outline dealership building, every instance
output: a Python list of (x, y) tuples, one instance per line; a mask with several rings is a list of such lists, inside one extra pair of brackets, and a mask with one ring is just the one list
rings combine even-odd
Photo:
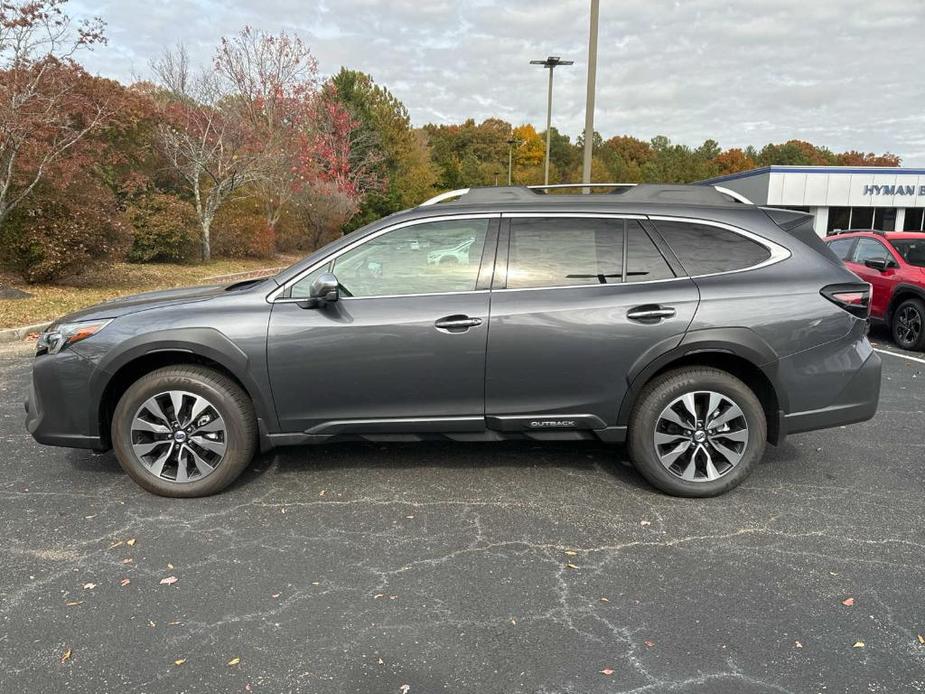
[(845, 229), (875, 229), (887, 231), (923, 231), (923, 212), (925, 208), (925, 169), (893, 167), (840, 167), (773, 165), (752, 170), (709, 179), (700, 183), (725, 187), (743, 195), (755, 204), (803, 210), (814, 215), (814, 228), (821, 237)]

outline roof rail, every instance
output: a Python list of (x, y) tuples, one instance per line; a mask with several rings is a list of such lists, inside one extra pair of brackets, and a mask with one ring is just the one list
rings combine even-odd
[(733, 190), (723, 187), (714, 185), (713, 188), (718, 192), (726, 195), (741, 203), (750, 205), (754, 204), (749, 198)]
[(432, 205), (436, 204), (445, 200), (463, 196), (470, 192), (470, 188), (463, 188), (442, 193), (419, 204), (420, 207)]
[(586, 188), (600, 188), (604, 187), (608, 188), (619, 187), (633, 187), (637, 185), (636, 183), (603, 183), (596, 182), (592, 183), (557, 184), (529, 185), (525, 187), (532, 190), (555, 189)]
[(876, 235), (882, 236), (886, 237), (886, 231), (878, 229), (836, 229), (831, 231), (828, 235), (837, 235), (853, 233), (872, 233)]
[(429, 206), (448, 200), (470, 196), (467, 200), (473, 203), (523, 201), (536, 200), (535, 196), (546, 190), (605, 188), (617, 188), (623, 190), (615, 190), (610, 193), (626, 195), (627, 201), (631, 200), (639, 202), (689, 202), (694, 201), (700, 204), (715, 204), (721, 198), (711, 198), (707, 195), (696, 195), (694, 191), (712, 189), (717, 194), (735, 202), (751, 205), (754, 204), (746, 197), (725, 187), (702, 185), (645, 184), (604, 182), (552, 184), (521, 186), (466, 188), (444, 192), (425, 201), (419, 206)]

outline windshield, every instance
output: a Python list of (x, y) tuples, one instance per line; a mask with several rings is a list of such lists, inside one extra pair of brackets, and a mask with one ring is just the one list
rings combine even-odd
[(925, 238), (894, 240), (891, 241), (894, 247), (908, 264), (919, 267), (925, 267)]

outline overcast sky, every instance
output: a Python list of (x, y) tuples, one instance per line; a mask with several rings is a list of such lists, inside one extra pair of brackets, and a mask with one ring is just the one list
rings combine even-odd
[[(925, 166), (925, 2), (919, 0), (693, 0), (602, 0), (595, 128), (605, 136), (628, 134), (647, 139), (659, 134), (694, 146), (711, 136), (724, 147), (802, 139), (837, 150), (893, 151), (909, 166)], [(77, 15), (98, 15), (108, 23), (109, 44), (82, 59), (90, 71), (128, 81), (135, 75), (147, 76), (149, 59), (181, 40), (196, 60), (209, 61), (219, 37), (249, 25), (271, 32), (296, 32), (311, 45), (323, 74), (335, 73), (341, 65), (366, 71), (404, 101), (416, 126), (498, 116), (514, 123), (531, 122), (541, 128), (545, 124), (546, 71), (527, 62), (553, 54), (575, 60), (575, 66), (556, 69), (553, 123), (572, 138), (583, 129), (589, 0), (145, 0), (72, 0), (71, 8)]]

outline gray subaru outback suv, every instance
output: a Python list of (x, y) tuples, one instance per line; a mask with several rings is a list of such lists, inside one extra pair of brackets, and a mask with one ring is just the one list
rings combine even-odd
[(739, 484), (761, 459), (767, 443), (777, 444), (788, 434), (867, 420), (876, 413), (881, 365), (866, 337), (870, 287), (844, 268), (814, 233), (808, 214), (757, 207), (732, 192), (705, 186), (610, 186), (609, 193), (588, 195), (519, 187), (457, 190), (351, 233), (271, 278), (230, 285), (155, 292), (103, 303), (60, 319), (39, 338), (27, 407), (27, 428), (39, 443), (106, 450), (111, 447), (124, 470), (150, 492), (176, 497), (209, 495), (231, 484), (260, 448), (352, 439), (490, 441), (512, 439), (625, 442), (634, 465), (652, 484), (670, 494), (701, 497), (719, 494)]

